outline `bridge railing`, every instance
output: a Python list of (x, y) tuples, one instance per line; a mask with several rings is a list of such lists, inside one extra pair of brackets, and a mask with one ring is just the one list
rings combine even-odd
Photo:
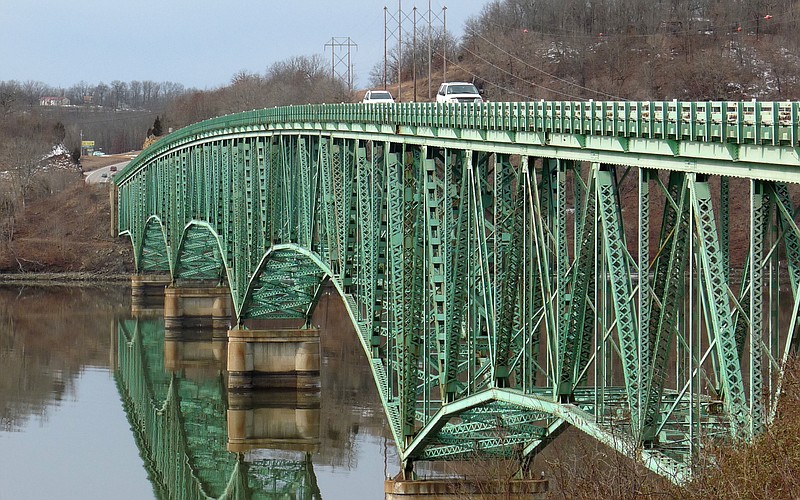
[(622, 138), (645, 138), (665, 140), (715, 142), (737, 144), (762, 144), (793, 147), (798, 145), (798, 126), (800, 122), (800, 102), (790, 101), (763, 102), (753, 101), (734, 102), (720, 101), (683, 102), (674, 101), (564, 101), (490, 102), (477, 104), (431, 103), (319, 104), (270, 108), (228, 115), (192, 124), (173, 133), (162, 147), (157, 143), (133, 161), (131, 166), (115, 179), (119, 184), (142, 163), (166, 150), (220, 131), (243, 132), (272, 129), (277, 125), (284, 129), (295, 124), (317, 124), (319, 130), (325, 130), (333, 124), (353, 124), (399, 127), (431, 127), (496, 131), (610, 136)]

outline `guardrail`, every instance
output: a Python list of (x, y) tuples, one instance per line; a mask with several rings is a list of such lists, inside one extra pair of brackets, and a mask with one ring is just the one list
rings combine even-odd
[[(472, 104), (438, 103), (388, 103), (322, 104), (280, 107), (256, 110), (217, 117), (190, 125), (171, 134), (164, 146), (169, 147), (223, 130), (236, 131), (268, 130), (275, 124), (319, 124), (323, 131), (330, 124), (390, 125), (394, 127), (435, 127), (516, 132), (554, 133), (642, 138), (682, 141), (720, 142), (738, 144), (759, 144), (794, 147), (798, 145), (798, 125), (800, 121), (800, 101), (759, 102), (755, 101), (730, 102), (726, 101), (687, 102), (673, 101), (534, 101), (530, 102), (493, 102)], [(156, 143), (133, 161), (126, 173), (135, 170), (137, 165), (162, 152), (166, 148)], [(118, 176), (117, 182), (123, 181), (125, 176)], [(516, 141), (524, 143), (523, 137)]]

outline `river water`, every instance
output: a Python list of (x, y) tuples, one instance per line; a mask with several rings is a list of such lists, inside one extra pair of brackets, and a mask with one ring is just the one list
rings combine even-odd
[[(280, 410), (291, 415), (312, 413), (317, 424), (303, 441), (275, 438), (266, 447), (229, 451), (225, 421), (230, 402), (224, 384), (224, 356), (219, 356), (219, 339), (202, 340), (202, 333), (190, 341), (164, 338), (163, 319), (156, 309), (144, 317), (132, 318), (129, 287), (113, 285), (88, 287), (44, 286), (0, 286), (0, 499), (76, 499), (97, 498), (142, 499), (165, 497), (163, 464), (173, 459), (157, 456), (154, 434), (162, 433), (185, 448), (196, 481), (209, 496), (217, 497), (231, 484), (232, 470), (247, 470), (252, 498), (382, 498), (384, 477), (397, 474), (398, 462), (368, 365), (338, 297), (323, 296), (313, 320), (320, 328), (321, 354), (320, 392), (309, 400), (289, 394), (288, 399), (305, 399), (298, 410)], [(167, 412), (159, 409), (173, 386), (181, 408), (178, 427), (155, 430), (142, 423), (145, 414), (162, 419)], [(150, 411), (136, 411), (135, 387), (146, 387), (152, 400), (141, 404)], [(282, 402), (272, 405), (273, 394), (259, 396), (259, 406), (286, 408), (287, 395), (274, 397)]]

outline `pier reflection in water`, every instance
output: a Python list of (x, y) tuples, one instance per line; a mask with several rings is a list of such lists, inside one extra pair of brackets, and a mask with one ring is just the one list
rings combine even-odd
[[(84, 498), (104, 493), (119, 498), (175, 497), (288, 498), (382, 498), (384, 474), (397, 472), (397, 459), (389, 440), (385, 439), (383, 416), (371, 376), (351, 328), (336, 297), (323, 297), (315, 321), (320, 327), (322, 356), (319, 392), (273, 392), (227, 393), (225, 379), (226, 339), (209, 331), (165, 332), (158, 311), (138, 309), (137, 318), (130, 318), (130, 290), (0, 287), (0, 354), (3, 372), (0, 441), (0, 488), (28, 498)], [(65, 411), (58, 399), (72, 399), (69, 405), (80, 409), (82, 422), (113, 421), (118, 429), (115, 434), (80, 431), (87, 450), (94, 450), (103, 466), (86, 458), (90, 451), (66, 448), (75, 440), (68, 434), (75, 421), (64, 422), (47, 452), (25, 454), (38, 431), (60, 421)], [(54, 467), (47, 455), (56, 455), (73, 470), (68, 475)], [(26, 464), (14, 464), (15, 457), (29, 457)], [(95, 373), (105, 374), (97, 388)], [(126, 452), (125, 461), (115, 456)], [(71, 368), (59, 366), (68, 360)]]
[[(228, 422), (226, 416), (226, 384), (223, 376), (224, 362), (213, 354), (222, 350), (209, 331), (183, 331), (184, 342), (171, 338), (166, 350), (164, 326), (162, 319), (142, 319), (119, 322), (119, 334), (117, 378), (124, 405), (154, 487), (162, 498), (270, 498), (274, 497), (312, 499), (320, 496), (308, 450), (300, 456), (267, 458), (248, 461), (243, 453), (228, 452)], [(287, 437), (287, 447), (293, 448), (294, 440), (279, 431), (293, 423), (294, 415), (290, 404), (285, 404), (284, 414), (273, 412), (264, 413), (248, 404), (243, 408), (233, 410), (234, 427), (246, 435), (233, 436), (235, 451), (245, 449), (250, 436), (254, 448), (263, 443), (247, 429), (266, 427), (279, 430), (270, 445), (281, 450), (281, 438)], [(165, 352), (172, 354), (192, 354), (189, 358), (165, 359)], [(165, 366), (179, 369), (166, 372)], [(315, 409), (317, 423), (319, 408), (318, 403)]]

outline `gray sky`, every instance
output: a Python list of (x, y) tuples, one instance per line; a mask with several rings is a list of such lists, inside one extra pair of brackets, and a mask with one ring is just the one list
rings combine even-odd
[[(329, 62), (332, 52), (324, 46), (332, 37), (349, 38), (359, 46), (350, 51), (358, 88), (367, 86), (370, 69), (383, 58), (384, 28), (384, 5), (397, 16), (398, 0), (160, 0), (0, 0), (0, 80), (36, 80), (55, 86), (67, 87), (82, 80), (91, 83), (138, 80), (169, 81), (203, 89), (226, 85), (235, 73), (241, 70), (262, 74), (273, 63), (294, 56), (319, 54)], [(441, 8), (447, 5), (447, 31), (460, 37), (466, 19), (479, 13), (488, 0), (431, 0), (431, 9), (441, 15)], [(410, 15), (415, 4), (419, 17), (427, 16), (428, 0), (401, 0), (403, 11)]]

